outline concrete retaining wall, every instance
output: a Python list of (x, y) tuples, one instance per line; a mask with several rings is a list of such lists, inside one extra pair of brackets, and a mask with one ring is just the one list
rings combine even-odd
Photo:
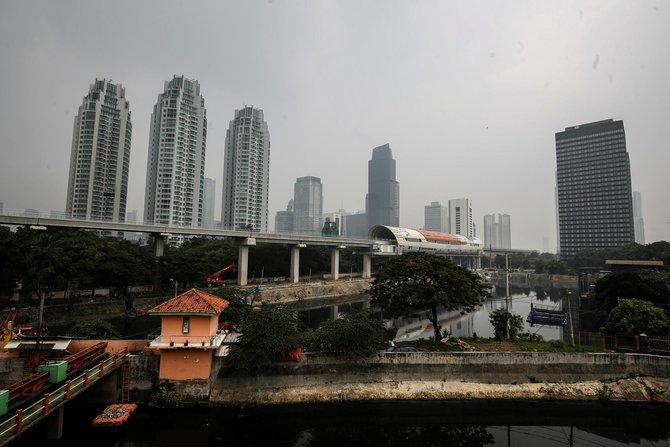
[[(328, 394), (345, 392), (346, 396), (367, 395), (392, 397), (398, 395), (388, 391), (402, 388), (406, 398), (420, 398), (438, 390), (450, 389), (450, 393), (457, 395), (460, 389), (470, 389), (477, 384), (492, 384), (489, 389), (494, 390), (521, 384), (572, 384), (642, 376), (660, 378), (670, 378), (670, 358), (633, 354), (601, 353), (517, 353), (465, 352), (461, 353), (383, 353), (367, 359), (353, 360), (344, 356), (324, 353), (305, 353), (300, 362), (276, 363), (259, 375), (222, 370), (213, 383), (210, 398), (211, 403), (227, 404), (233, 401), (247, 403), (276, 401), (280, 398), (290, 402), (298, 394), (303, 401), (310, 392), (313, 400), (328, 399)], [(594, 396), (599, 392), (596, 384), (589, 392)]]

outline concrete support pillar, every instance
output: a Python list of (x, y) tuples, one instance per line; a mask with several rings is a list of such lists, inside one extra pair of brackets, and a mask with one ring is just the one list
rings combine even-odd
[(369, 255), (365, 254), (364, 256), (363, 254), (363, 265), (362, 278), (371, 278), (371, 255)]
[(339, 279), (339, 248), (337, 247), (333, 247), (335, 248), (331, 248), (331, 277), (334, 281)]
[(155, 242), (154, 247), (154, 255), (157, 257), (163, 257), (166, 241), (166, 237), (155, 233), (154, 238)]
[[(157, 233), (152, 234), (154, 241), (154, 257), (162, 257), (164, 253), (167, 237)], [(153, 270), (152, 285), (154, 291), (160, 291), (162, 286), (161, 282), (161, 278), (160, 263), (156, 263)]]
[(64, 415), (65, 406), (62, 406), (57, 409), (50, 412), (47, 418), (47, 438), (53, 440), (62, 439), (63, 435), (63, 431)]
[(248, 269), (249, 245), (240, 245), (238, 249), (237, 276), (237, 285), (242, 286), (246, 286), (248, 282)]
[(300, 246), (292, 246), (290, 256), (290, 276), (289, 281), (293, 283), (299, 283), (299, 270)]

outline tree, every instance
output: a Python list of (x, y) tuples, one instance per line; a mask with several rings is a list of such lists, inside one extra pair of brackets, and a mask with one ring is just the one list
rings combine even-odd
[(663, 305), (670, 303), (670, 289), (668, 286), (670, 279), (667, 272), (658, 272), (650, 270), (629, 270), (616, 273), (611, 273), (599, 279), (596, 284), (595, 289), (595, 299), (605, 310), (610, 311), (617, 305), (619, 298), (638, 299), (646, 300), (656, 304)]
[(227, 367), (238, 369), (252, 370), (277, 360), (300, 345), (300, 336), (297, 326), (297, 317), (295, 312), (283, 306), (265, 305), (258, 310), (250, 313), (242, 325), (240, 337), (236, 343), (232, 344), (226, 360)]
[[(523, 331), (523, 318), (519, 315), (513, 314), (501, 307), (494, 310), (489, 313), (489, 319), (494, 329), (494, 338), (497, 340), (509, 339), (514, 341)], [(507, 336), (508, 332), (508, 323), (509, 325), (509, 337)]]
[(482, 304), (483, 298), (491, 295), (479, 276), (465, 268), (456, 265), (446, 257), (424, 252), (413, 252), (392, 258), (380, 266), (371, 283), (369, 291), (372, 298), (371, 304), (380, 307), (394, 317), (406, 315), (422, 310), (430, 310), (429, 319), (433, 325), (435, 341), (442, 339), (437, 313), (439, 307), (449, 311), (458, 310), (464, 313), (473, 311)]
[(666, 314), (649, 301), (634, 299), (621, 299), (616, 307), (609, 314), (607, 323), (602, 331), (608, 334), (624, 333), (638, 335), (643, 333), (649, 336), (653, 336), (664, 337), (670, 335), (670, 320)]

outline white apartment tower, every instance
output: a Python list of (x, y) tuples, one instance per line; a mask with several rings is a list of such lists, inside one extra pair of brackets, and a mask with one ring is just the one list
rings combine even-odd
[(320, 178), (311, 176), (297, 178), (294, 188), (294, 221), (293, 230), (295, 234), (320, 234), (323, 226), (323, 201), (322, 184)]
[[(175, 75), (172, 80), (165, 83), (163, 93), (159, 94), (151, 118), (145, 197), (144, 222), (165, 225), (198, 226), (202, 224), (207, 121), (204, 99), (201, 95), (198, 81)], [(174, 244), (180, 241), (170, 240)]]
[(214, 179), (208, 178), (204, 178), (203, 211), (202, 226), (208, 228), (213, 228), (215, 225), (214, 214), (215, 210), (216, 182)]
[(449, 230), (448, 209), (439, 202), (431, 202), (430, 205), (426, 205), (424, 208), (424, 229), (426, 230), (447, 233)]
[(74, 218), (125, 222), (132, 129), (129, 103), (125, 97), (125, 88), (108, 80), (96, 80), (90, 86), (88, 94), (84, 98), (74, 122), (66, 206), (66, 215)]
[(222, 212), (222, 227), (228, 229), (245, 229), (268, 232), (269, 166), (270, 156), (270, 141), (268, 127), (261, 109), (245, 106), (242, 110), (235, 110), (235, 115), (226, 134), (224, 157)]
[(449, 200), (449, 233), (456, 234), (468, 237), (475, 237), (475, 227), (472, 216), (472, 207), (471, 200), (466, 198)]

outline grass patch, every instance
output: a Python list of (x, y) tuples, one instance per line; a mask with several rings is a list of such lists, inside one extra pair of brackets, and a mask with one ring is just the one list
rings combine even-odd
[(580, 345), (573, 346), (562, 341), (558, 340), (551, 340), (549, 341), (516, 341), (515, 343), (518, 347), (520, 351), (527, 352), (602, 352), (602, 350), (594, 346)]
[(416, 347), (417, 351), (430, 352), (461, 352), (464, 350), (456, 344), (450, 343), (444, 343), (440, 341), (428, 340), (416, 340), (418, 341), (406, 342), (401, 342), (396, 344), (399, 346), (411, 346)]
[[(508, 341), (498, 341), (492, 338), (461, 338), (464, 342), (473, 347), (478, 351), (496, 351), (500, 352), (504, 351), (521, 352), (604, 352), (603, 349), (595, 346), (583, 345), (572, 346), (559, 340), (553, 340), (547, 341), (543, 340), (535, 341), (524, 340)], [(456, 343), (452, 342), (443, 343), (430, 340), (419, 340), (415, 341), (398, 343), (398, 346), (414, 346), (418, 351), (429, 352), (461, 352), (465, 350)]]

